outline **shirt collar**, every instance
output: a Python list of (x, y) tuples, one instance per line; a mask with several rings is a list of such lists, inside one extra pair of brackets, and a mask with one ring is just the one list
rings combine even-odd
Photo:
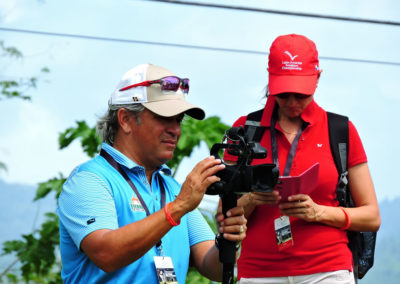
[[(132, 171), (136, 171), (140, 169), (144, 169), (144, 167), (137, 164), (122, 153), (107, 143), (103, 142), (102, 145), (102, 149), (104, 149), (107, 153), (111, 155), (113, 159), (119, 163)], [(168, 175), (171, 175), (171, 170), (167, 165), (163, 164), (157, 170), (157, 171), (161, 171)]]
[(308, 122), (311, 127), (314, 123), (315, 124), (319, 117), (318, 114), (320, 110), (322, 110), (317, 104), (314, 99), (310, 102), (310, 103), (303, 111), (301, 115), (301, 119), (302, 117), (303, 121)]

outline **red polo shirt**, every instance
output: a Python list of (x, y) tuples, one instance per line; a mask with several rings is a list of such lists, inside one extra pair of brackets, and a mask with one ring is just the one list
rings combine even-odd
[[(318, 223), (307, 222), (297, 218), (290, 218), (294, 246), (282, 251), (278, 251), (274, 227), (274, 220), (280, 216), (278, 206), (262, 205), (256, 207), (248, 220), (247, 237), (243, 240), (241, 253), (238, 263), (238, 280), (242, 277), (249, 278), (269, 277), (302, 275), (339, 270), (352, 270), (352, 260), (351, 253), (347, 246), (347, 239), (346, 232), (337, 228)], [(335, 196), (338, 174), (331, 153), (329, 142), (328, 125), (326, 112), (313, 101), (312, 101), (303, 112), (301, 116), (303, 120), (309, 123), (300, 137), (290, 173), (291, 177), (298, 175), (317, 162), (320, 164), (318, 186), (309, 196), (317, 203), (329, 206), (338, 206)], [(348, 168), (367, 161), (366, 155), (361, 141), (354, 126), (350, 121), (349, 126), (349, 147)], [(280, 172), (282, 175), (291, 145), (286, 138), (278, 122), (276, 126)], [(260, 142), (262, 146), (266, 148), (268, 152), (267, 158), (262, 160), (254, 160), (252, 164), (272, 163), (271, 140), (269, 128), (267, 128)], [(274, 97), (270, 96), (265, 107), (260, 126), (270, 127), (271, 116), (274, 105)], [(235, 127), (245, 124), (246, 117), (242, 116), (234, 123)], [(230, 159), (226, 155), (224, 159)]]

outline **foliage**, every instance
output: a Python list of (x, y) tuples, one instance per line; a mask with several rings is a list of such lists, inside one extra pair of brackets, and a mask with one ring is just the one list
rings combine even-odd
[[(20, 283), (20, 276), (22, 276), (24, 282), (34, 281), (36, 283), (61, 283), (60, 273), (60, 269), (53, 269), (57, 263), (55, 251), (59, 243), (59, 238), (58, 219), (56, 213), (46, 213), (47, 220), (43, 223), (41, 228), (27, 235), (22, 235), (22, 240), (18, 240), (6, 241), (3, 245), (3, 254), (15, 254), (21, 264), (21, 275), (16, 275), (9, 271), (17, 261), (13, 263), (4, 271), (0, 275), (0, 282), (2, 282), (4, 275), (9, 283)], [(27, 90), (37, 87), (38, 77), (22, 78), (7, 80), (0, 76), (0, 100), (4, 99), (17, 98), (24, 100), (31, 100), (30, 96), (26, 94)], [(61, 186), (65, 179), (61, 176), (58, 178), (39, 184), (38, 191), (35, 200), (42, 198), (48, 194), (51, 190), (61, 190)], [(5, 46), (4, 42), (0, 40), (0, 56), (15, 59), (19, 59), (23, 57), (22, 53), (15, 47), (9, 47)], [(0, 161), (0, 170), (7, 170), (6, 164)], [(49, 68), (42, 68), (41, 73), (49, 73)]]
[(194, 267), (190, 266), (188, 272), (187, 277), (185, 283), (188, 284), (194, 284), (192, 283), (201, 284), (209, 284), (213, 283), (212, 281), (202, 276)]
[(76, 139), (81, 139), (81, 145), (84, 152), (91, 157), (95, 157), (93, 156), (100, 151), (101, 144), (101, 140), (96, 133), (96, 127), (90, 128), (85, 121), (77, 121), (77, 127), (68, 128), (65, 132), (60, 134), (59, 139), (59, 143), (60, 149), (66, 148), (68, 146)]
[[(56, 213), (46, 213), (47, 221), (43, 223), (41, 229), (27, 235), (22, 235), (23, 240), (6, 241), (3, 245), (4, 254), (16, 253), (19, 260), (22, 265), (21, 270), (23, 279), (27, 282), (31, 280), (37, 283), (60, 283), (60, 273), (52, 270), (56, 261), (56, 257), (55, 250), (59, 243), (59, 236), (58, 219)], [(8, 274), (8, 280), (17, 279), (17, 275)]]
[(0, 171), (3, 170), (3, 171), (7, 171), (7, 169), (6, 165), (2, 162), (0, 162)]
[[(198, 283), (199, 284), (209, 284), (214, 283), (207, 278), (203, 276), (199, 273), (195, 267), (191, 266), (190, 265), (187, 275), (185, 283), (188, 284)], [(205, 218), (205, 219), (214, 233), (215, 234), (217, 233), (217, 229), (215, 220), (214, 216), (215, 212), (209, 212), (205, 209), (200, 209), (201, 212)], [(213, 216), (211, 217), (208, 216)]]
[(39, 184), (34, 201), (38, 200), (45, 197), (52, 191), (53, 191), (57, 194), (56, 195), (57, 200), (60, 193), (61, 193), (62, 187), (66, 179), (62, 174), (59, 174), (59, 177), (53, 178), (49, 180), (46, 182), (39, 183)]
[[(22, 277), (25, 282), (33, 281), (36, 283), (61, 283), (60, 273), (61, 265), (56, 256), (59, 246), (59, 228), (57, 215), (54, 213), (47, 213), (47, 221), (42, 225), (41, 229), (37, 230), (31, 234), (22, 236), (23, 240), (18, 240), (8, 241), (4, 243), (4, 254), (10, 254), (15, 253), (22, 265), (21, 270)], [(175, 172), (183, 158), (190, 155), (193, 149), (200, 144), (204, 140), (209, 148), (215, 143), (220, 141), (224, 131), (228, 126), (222, 123), (218, 117), (211, 117), (202, 121), (198, 121), (193, 119), (187, 119), (182, 124), (182, 134), (173, 158), (168, 164)], [(80, 140), (83, 151), (89, 156), (92, 157), (99, 152), (101, 145), (101, 140), (97, 135), (94, 127), (89, 127), (85, 121), (77, 121), (76, 127), (72, 127), (59, 134), (59, 143), (60, 149), (66, 148), (76, 139)], [(62, 186), (66, 179), (60, 173), (59, 176), (39, 184), (36, 192), (35, 201), (45, 197), (51, 192), (55, 193), (57, 198), (61, 192)], [(192, 267), (188, 274), (188, 283), (212, 283), (203, 277)], [(6, 275), (9, 282), (16, 283), (19, 281), (18, 276), (11, 273)], [(208, 220), (214, 231), (216, 231), (215, 222)], [(5, 272), (0, 275), (0, 281)]]
[(174, 173), (176, 173), (179, 165), (183, 158), (190, 156), (190, 155), (195, 147), (200, 145), (201, 142), (204, 141), (210, 149), (214, 143), (221, 142), (223, 133), (229, 126), (222, 123), (218, 117), (214, 116), (208, 118), (204, 120), (197, 120), (190, 118), (185, 118), (183, 122), (181, 127), (182, 131), (182, 135), (175, 150), (173, 159), (166, 163), (171, 168)]
[[(14, 98), (19, 98), (23, 100), (31, 100), (30, 96), (26, 94), (26, 91), (32, 88), (37, 88), (38, 77), (23, 78), (19, 78), (14, 80), (6, 80), (0, 76), (0, 101), (5, 98), (5, 99)], [(17, 49), (18, 48), (5, 46), (4, 41), (0, 41), (0, 57), (8, 57), (16, 59), (22, 58), (23, 57), (22, 53)], [(6, 164), (0, 161), (0, 171), (6, 171), (7, 169)], [(42, 68), (41, 71), (43, 73), (48, 73), (50, 69), (46, 68)], [(0, 71), (5, 69), (0, 65)]]
[[(55, 213), (46, 213), (47, 220), (42, 224), (41, 228), (28, 235), (22, 235), (22, 240), (18, 240), (6, 241), (3, 245), (3, 254), (15, 254), (21, 264), (21, 276), (25, 282), (33, 281), (36, 283), (62, 283), (61, 278), (61, 265), (56, 256), (59, 246), (59, 231), (58, 218)], [(51, 179), (46, 182), (39, 183), (34, 200), (38, 200), (47, 196), (50, 192), (54, 191), (57, 198), (61, 192), (62, 186), (66, 179), (60, 174), (59, 177)], [(8, 283), (20, 283), (19, 276), (5, 271), (0, 275), (0, 283), (3, 275), (6, 275)]]
[(7, 47), (4, 45), (4, 41), (0, 41), (0, 48), (2, 51), (1, 57), (2, 56), (6, 56), (18, 58), (22, 58), (23, 56), (21, 52), (16, 48), (14, 47)]
[[(21, 78), (8, 80), (0, 79), (0, 86), (1, 90), (0, 95), (0, 100), (7, 98), (19, 98), (25, 100), (31, 100), (31, 97), (29, 95), (25, 94), (27, 90), (37, 87), (38, 77), (32, 77), (28, 78)], [(14, 47), (6, 47), (3, 41), (0, 41), (0, 49), (2, 57), (9, 57), (17, 59), (23, 57), (22, 53), (18, 49)], [(42, 68), (41, 71), (43, 73), (48, 73), (50, 69), (46, 68)]]

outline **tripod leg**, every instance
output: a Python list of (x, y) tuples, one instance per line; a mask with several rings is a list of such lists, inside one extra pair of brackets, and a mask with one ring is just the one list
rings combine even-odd
[[(234, 272), (233, 274), (234, 269), (234, 265), (236, 260), (236, 246), (235, 242), (227, 240), (222, 237), (220, 244), (220, 260), (223, 265), (223, 271), (222, 284), (233, 284)], [(222, 208), (224, 216), (226, 217), (226, 212), (230, 209), (237, 206), (237, 198), (235, 194), (226, 194), (221, 196), (222, 200)]]

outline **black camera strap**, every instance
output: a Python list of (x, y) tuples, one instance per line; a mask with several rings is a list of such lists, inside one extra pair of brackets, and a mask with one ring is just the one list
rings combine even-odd
[[(119, 163), (108, 153), (103, 149), (101, 149), (100, 154), (107, 162), (123, 176), (126, 181), (130, 186), (136, 195), (144, 209), (146, 213), (146, 217), (150, 215), (150, 212), (140, 193), (139, 192), (136, 187), (122, 167), (120, 163)], [(158, 177), (159, 183), (161, 190), (161, 207), (162, 209), (165, 205), (166, 201), (164, 184), (163, 183), (162, 178), (159, 174)], [(156, 245), (157, 248), (161, 246), (161, 239)]]
[[(289, 151), (284, 171), (283, 176), (287, 176), (289, 175), (297, 148), (298, 142), (303, 131), (307, 126), (308, 124), (307, 122), (303, 122), (303, 124), (296, 135), (291, 145), (290, 151)], [(275, 127), (277, 120), (277, 111), (275, 110), (272, 116), (271, 121), (271, 142), (272, 154), (273, 162), (276, 166), (279, 170), (279, 168), (278, 149), (276, 131)]]

